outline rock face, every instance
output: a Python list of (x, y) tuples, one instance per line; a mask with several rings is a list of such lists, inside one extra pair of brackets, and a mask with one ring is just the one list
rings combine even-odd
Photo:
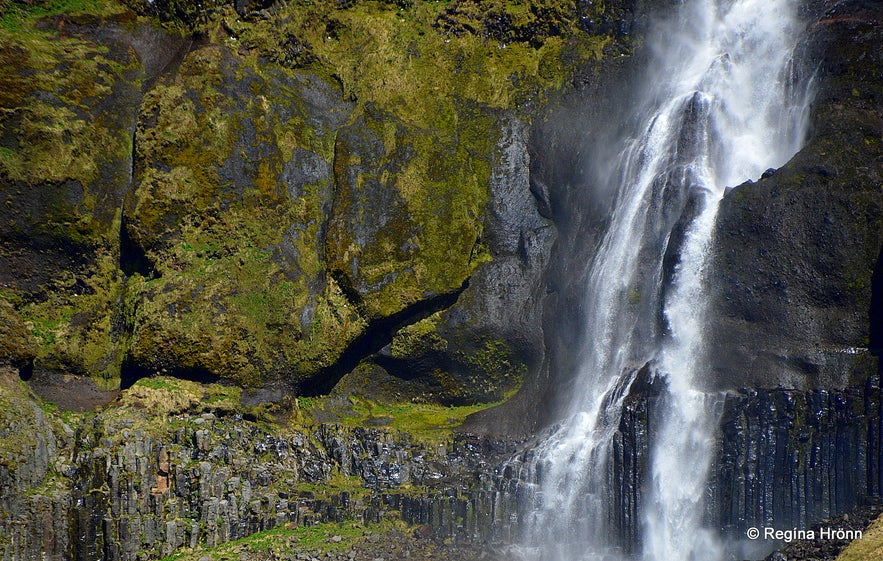
[[(157, 30), (122, 7), (109, 14), (22, 22), (41, 28), (40, 47), (31, 55), (12, 32), (4, 41), (1, 191), (5, 199), (0, 234), (3, 284), (0, 329), (11, 344), (3, 347), (0, 361), (20, 366), (43, 396), (57, 401), (59, 379), (93, 393), (128, 386), (144, 375), (160, 372), (195, 380), (227, 380), (243, 386), (306, 393), (324, 392), (366, 358), (421, 387), (422, 399), (456, 403), (499, 400), (514, 389), (542, 359), (538, 289), (555, 229), (539, 212), (528, 185), (527, 124), (505, 102), (485, 103), (483, 90), (456, 104), (447, 99), (434, 114), (421, 107), (411, 114), (389, 100), (359, 102), (317, 62), (312, 73), (273, 56), (272, 34), (257, 23), (225, 21), (208, 40), (197, 42)], [(250, 34), (249, 47), (231, 48), (238, 33)]]
[(266, 384), (271, 373), (294, 384), (332, 362), (364, 324), (355, 312), (348, 309), (337, 285), (327, 282), (322, 264), (324, 228), (331, 202), (334, 134), (353, 110), (330, 85), (312, 76), (289, 74), (272, 67), (260, 68), (216, 45), (189, 52), (172, 79), (156, 84), (141, 104), (136, 141), (135, 187), (127, 199), (124, 215), (125, 233), (133, 253), (144, 257), (139, 271), (133, 258), (128, 292), (134, 308), (126, 377), (163, 369), (232, 380), (244, 385)]
[(818, 67), (798, 68), (796, 72), (815, 73), (816, 100), (812, 107), (812, 124), (806, 146), (790, 162), (756, 182), (738, 186), (725, 195), (716, 227), (711, 306), (714, 375), (710, 385), (728, 387), (766, 387), (833, 388), (858, 383), (875, 373), (881, 342), (881, 250), (883, 246), (883, 151), (880, 140), (883, 128), (880, 111), (881, 63), (879, 14), (871, 2), (833, 2), (808, 29), (804, 49), (812, 60), (820, 60)]
[[(142, 85), (154, 77), (155, 64), (166, 64), (183, 42), (170, 38), (162, 48), (151, 49), (146, 46), (160, 34), (144, 28), (128, 37), (121, 17), (103, 23), (85, 16), (81, 19), (44, 21), (44, 27), (63, 29), (57, 42), (44, 42), (32, 50), (15, 40), (3, 40), (2, 101), (2, 159), (0, 163), (0, 194), (5, 202), (0, 212), (0, 276), (5, 300), (13, 305), (36, 343), (36, 364), (45, 369), (92, 375), (97, 381), (114, 384), (123, 356), (117, 343), (121, 276), (117, 269), (120, 208), (131, 179), (133, 131)], [(144, 53), (145, 64), (140, 63), (139, 53)]]
[(460, 523), (459, 511), (439, 507), (451, 500), (446, 487), (438, 486), (430, 494), (414, 490), (440, 482), (466, 481), (489, 460), (514, 451), (509, 445), (479, 446), (474, 439), (464, 438), (431, 446), (394, 431), (323, 425), (310, 430), (277, 426), (273, 429), (238, 414), (237, 391), (167, 378), (141, 382), (123, 393), (119, 402), (73, 428), (41, 410), (32, 400), (7, 368), (0, 379), (3, 422), (0, 453), (0, 505), (4, 514), (0, 521), (0, 556), (5, 559), (88, 559), (129, 560), (165, 557), (179, 548), (219, 544), (285, 523), (300, 525), (348, 520), (377, 521), (397, 510), (408, 519), (437, 523), (439, 535), (454, 532)]
[[(8, 368), (2, 377), (2, 410), (6, 417), (0, 437), (2, 443), (0, 553), (5, 559), (154, 559), (183, 547), (219, 544), (282, 524), (307, 525), (321, 521), (358, 520), (372, 522), (396, 515), (438, 538), (503, 548), (521, 537), (535, 501), (536, 481), (519, 480), (521, 462), (530, 461), (532, 452), (522, 443), (461, 435), (445, 442), (422, 442), (388, 429), (320, 425), (310, 429), (242, 417), (237, 389), (164, 378), (140, 381), (105, 410), (70, 427), (36, 405)], [(775, 548), (776, 543), (742, 541), (747, 527), (801, 528), (853, 509), (869, 497), (880, 496), (883, 423), (879, 382), (875, 379), (862, 386), (839, 391), (761, 390), (718, 396), (721, 413), (718, 452), (714, 460), (706, 517), (731, 542), (727, 549), (755, 559)], [(620, 506), (609, 520), (611, 535), (627, 551), (637, 551), (641, 541), (640, 519), (655, 419), (664, 405), (658, 383), (635, 383), (614, 440), (614, 456), (608, 467), (612, 494), (607, 500)], [(295, 421), (297, 409), (287, 412)]]

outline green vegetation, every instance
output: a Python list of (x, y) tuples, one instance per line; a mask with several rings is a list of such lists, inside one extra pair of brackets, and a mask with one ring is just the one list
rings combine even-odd
[[(330, 223), (326, 245), (326, 258), (332, 274), (347, 281), (361, 296), (362, 312), (370, 319), (391, 315), (425, 298), (427, 294), (441, 294), (456, 291), (478, 266), (491, 258), (480, 244), (483, 216), (489, 196), (488, 187), (497, 127), (493, 117), (483, 112), (461, 110), (445, 130), (421, 129), (399, 121), (395, 115), (370, 112), (360, 117), (338, 142), (335, 166), (335, 213)], [(373, 209), (374, 215), (366, 215), (365, 208)], [(389, 201), (379, 208), (378, 200)]]
[(44, 0), (37, 2), (16, 2), (12, 0), (0, 0), (0, 29), (8, 31), (19, 32), (28, 31), (35, 22), (46, 17), (63, 14), (67, 16), (92, 15), (112, 16), (124, 13), (126, 9), (124, 5), (114, 0)]
[[(116, 387), (124, 360), (147, 371), (207, 373), (249, 387), (280, 378), (295, 385), (313, 383), (374, 320), (390, 316), (429, 297), (456, 292), (477, 268), (492, 258), (482, 237), (501, 121), (513, 110), (527, 119), (529, 110), (563, 87), (574, 68), (600, 58), (612, 39), (580, 30), (579, 16), (601, 16), (604, 3), (579, 8), (557, 0), (458, 0), (451, 2), (396, 2), (317, 0), (253, 4), (244, 11), (264, 8), (260, 18), (236, 12), (231, 4), (170, 0), (128, 5), (203, 36), (206, 41), (186, 55), (174, 72), (141, 91), (145, 75), (135, 52), (99, 38), (101, 28), (135, 29), (151, 24), (112, 0), (49, 0), (29, 5), (0, 0), (0, 193), (10, 211), (3, 233), (49, 240), (50, 251), (32, 287), (11, 289), (3, 298), (14, 305), (8, 329), (23, 331), (41, 369), (92, 376), (102, 388)], [(480, 375), (520, 370), (508, 357), (478, 343), (478, 352), (456, 359)], [(445, 345), (431, 329), (397, 338), (394, 351), (400, 355)], [(130, 244), (144, 254), (145, 267), (122, 274)], [(130, 130), (137, 119), (136, 143)], [(70, 256), (70, 264), (51, 256)], [(128, 238), (121, 244), (122, 223)]]
[(5, 299), (6, 294), (0, 294), (0, 364), (12, 364), (18, 366), (28, 363), (36, 354), (36, 343), (34, 339), (12, 304)]
[(303, 493), (308, 493), (316, 498), (322, 498), (329, 500), (333, 497), (338, 495), (342, 492), (346, 492), (350, 494), (350, 498), (361, 498), (366, 497), (372, 493), (365, 485), (364, 481), (359, 476), (344, 476), (337, 471), (328, 479), (320, 483), (301, 482), (296, 485), (295, 489)]
[(329, 88), (326, 84), (304, 79), (250, 57), (235, 57), (223, 47), (212, 46), (193, 52), (182, 62), (177, 83), (157, 85), (145, 98), (139, 119), (137, 187), (128, 210), (131, 237), (147, 250), (157, 278), (132, 277), (127, 290), (137, 296), (131, 354), (136, 361), (161, 371), (168, 364), (179, 368), (204, 370), (247, 386), (263, 384), (270, 371), (298, 382), (332, 363), (364, 326), (364, 320), (351, 310), (333, 280), (326, 282), (318, 245), (324, 194), (329, 188), (330, 177), (317, 177), (315, 182), (298, 185), (293, 198), (283, 177), (286, 169), (301, 162), (292, 159), (292, 152), (305, 153), (330, 168), (333, 157), (333, 131), (309, 122), (313, 118), (302, 105), (299, 90), (303, 87)]
[[(524, 0), (391, 3), (367, 1), (341, 3), (333, 0), (303, 0), (275, 5), (272, 18), (248, 24), (228, 13), (223, 24), (245, 44), (287, 66), (303, 66), (333, 74), (343, 83), (345, 93), (361, 101), (375, 103), (409, 123), (428, 128), (449, 129), (445, 122), (455, 117), (461, 101), (469, 100), (494, 108), (512, 107), (563, 85), (569, 71), (582, 62), (600, 57), (608, 37), (588, 35), (577, 28), (573, 6), (552, 0), (537, 5)], [(603, 4), (596, 1), (595, 15), (603, 14)]]
[[(133, 51), (111, 49), (88, 38), (63, 32), (64, 22), (51, 17), (62, 13), (68, 20), (99, 21), (95, 16), (123, 21), (124, 8), (110, 1), (49, 1), (30, 4), (3, 3), (0, 24), (0, 137), (4, 138), (0, 158), (0, 194), (10, 215), (3, 214), (4, 237), (30, 236), (42, 240), (43, 253), (54, 256), (36, 259), (31, 266), (37, 271), (21, 271), (46, 279), (40, 298), (11, 288), (8, 294), (35, 345), (36, 362), (47, 368), (92, 375), (100, 386), (113, 387), (119, 384), (119, 367), (125, 352), (112, 324), (117, 317), (116, 303), (121, 293), (121, 276), (117, 268), (118, 254), (119, 204), (114, 204), (115, 193), (129, 178), (132, 138), (125, 122), (134, 110), (125, 106), (141, 89), (140, 65)], [(123, 107), (108, 107), (112, 99)]]
[(164, 376), (155, 376), (138, 380), (122, 397), (120, 402), (125, 405), (130, 405), (167, 415), (175, 412), (175, 408), (168, 405), (182, 399), (193, 402), (198, 402), (199, 406), (192, 410), (193, 413), (201, 410), (227, 413), (236, 412), (249, 412), (249, 408), (241, 405), (240, 401), (242, 389), (236, 386), (213, 383), (205, 384)]
[[(452, 430), (462, 424), (467, 416), (500, 403), (485, 403), (462, 406), (446, 406), (428, 403), (401, 402), (393, 403), (380, 402), (356, 396), (349, 396), (345, 404), (334, 398), (314, 398), (308, 406), (301, 406), (301, 411), (308, 418), (323, 417), (322, 413), (332, 413), (338, 417), (340, 424), (350, 427), (380, 426), (401, 431), (410, 435), (422, 442), (433, 444), (443, 443), (451, 437)], [(511, 397), (508, 393), (505, 398)]]

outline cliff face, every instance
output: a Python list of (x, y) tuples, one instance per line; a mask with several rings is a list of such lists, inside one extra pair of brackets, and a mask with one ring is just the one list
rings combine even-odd
[(731, 190), (724, 199), (715, 232), (710, 333), (714, 336), (711, 364), (716, 374), (709, 384), (727, 388), (760, 387), (833, 388), (859, 383), (876, 372), (880, 352), (881, 290), (881, 249), (883, 245), (883, 121), (881, 113), (881, 32), (878, 5), (860, 2), (832, 2), (822, 7), (807, 32), (800, 57), (819, 63), (805, 63), (794, 71), (812, 76), (817, 91), (807, 145), (790, 162), (756, 182), (743, 184)]
[[(397, 518), (421, 527), (424, 536), (503, 551), (527, 531), (536, 499), (536, 481), (522, 479), (533, 452), (523, 444), (469, 436), (416, 438), (392, 429), (304, 424), (304, 412), (293, 405), (272, 414), (241, 406), (238, 388), (163, 378), (144, 379), (123, 392), (116, 403), (95, 415), (58, 416), (57, 411), (38, 407), (11, 370), (4, 371), (1, 397), (5, 418), (2, 439), (0, 551), (6, 559), (89, 559), (128, 560), (162, 557), (175, 551), (214, 546), (272, 528), (306, 527), (318, 522), (358, 521), (364, 525)], [(706, 516), (711, 526), (720, 528), (730, 551), (747, 558), (760, 558), (776, 546), (776, 542), (743, 540), (747, 527), (800, 528), (848, 511), (881, 493), (881, 404), (879, 383), (873, 379), (863, 386), (836, 391), (757, 390), (717, 397), (721, 413), (718, 452), (714, 460)], [(634, 386), (613, 442), (615, 452), (607, 467), (611, 494), (606, 500), (617, 505), (608, 521), (612, 539), (626, 552), (639, 551), (649, 455), (657, 418), (666, 408), (659, 385), (645, 381)]]
[[(58, 6), (13, 6), (0, 31), (0, 361), (11, 366), (0, 379), (0, 551), (9, 559), (137, 559), (199, 544), (212, 545), (278, 525), (400, 516), (440, 537), (507, 542), (518, 537), (531, 498), (512, 467), (520, 461), (514, 444), (469, 438), (427, 443), (390, 430), (303, 426), (288, 396), (325, 393), (339, 382), (338, 396), (371, 390), (372, 398), (461, 404), (496, 401), (523, 387), (505, 406), (472, 416), (469, 426), (488, 432), (524, 432), (555, 418), (555, 397), (565, 394), (580, 333), (581, 278), (609, 205), (608, 193), (592, 191), (587, 162), (609, 157), (600, 138), (622, 118), (635, 68), (625, 55), (646, 6), (623, 3), (538, 4), (525, 11), (504, 3), (460, 1), (443, 6), (313, 2), (292, 9), (245, 3), (216, 10), (194, 38), (155, 28), (120, 5), (98, 3), (77, 14)], [(880, 404), (877, 360), (883, 335), (880, 24), (878, 2), (841, 1), (817, 6), (804, 43), (818, 92), (808, 144), (788, 165), (726, 194), (716, 232), (711, 285), (712, 391), (722, 390), (721, 434), (707, 518), (736, 540), (748, 526), (804, 524), (843, 511), (880, 492)], [(627, 549), (636, 547), (646, 461), (658, 397), (652, 387), (631, 397), (620, 427), (611, 473), (620, 514), (611, 524)], [(98, 413), (72, 417), (63, 411), (110, 404)], [(391, 417), (370, 411), (364, 422), (388, 424)], [(252, 404), (279, 402), (265, 419)], [(18, 377), (61, 410), (30, 395)], [(558, 89), (571, 92), (547, 106)], [(178, 377), (142, 380), (156, 372)]]
[[(198, 27), (187, 37), (159, 29), (121, 5), (97, 1), (73, 10), (62, 5), (9, 4), (3, 32), (2, 157), (0, 161), (2, 306), (3, 361), (20, 366), (44, 395), (69, 407), (88, 407), (77, 395), (124, 387), (147, 374), (162, 372), (196, 380), (227, 380), (243, 386), (312, 393), (326, 391), (367, 356), (420, 385), (425, 399), (454, 403), (496, 400), (519, 385), (527, 369), (540, 364), (543, 354), (538, 298), (555, 227), (539, 211), (528, 187), (528, 124), (532, 110), (578, 66), (617, 49), (618, 12), (590, 4), (577, 8), (554, 5), (525, 14), (503, 5), (428, 6), (318, 3), (301, 10), (286, 6), (216, 5), (196, 19), (170, 6), (163, 14)], [(162, 3), (141, 8), (163, 11)]]
[(469, 505), (471, 531), (490, 532), (493, 493), (481, 491), (481, 504), (471, 504), (471, 495), (458, 496), (460, 484), (513, 452), (513, 446), (461, 437), (453, 440), (443, 437), (419, 441), (407, 434), (384, 428), (351, 428), (341, 425), (308, 426), (295, 404), (279, 417), (241, 406), (239, 389), (215, 384), (208, 385), (171, 378), (143, 380), (123, 392), (115, 404), (94, 415), (70, 415), (60, 418), (55, 410), (39, 408), (11, 370), (0, 372), (0, 401), (4, 422), (0, 437), (0, 481), (4, 482), (0, 502), (0, 554), (5, 559), (92, 559), (127, 560), (160, 558), (183, 548), (210, 547), (279, 526), (301, 527), (320, 522), (357, 521), (374, 524), (398, 515), (413, 523), (432, 524), (439, 536), (458, 533)]

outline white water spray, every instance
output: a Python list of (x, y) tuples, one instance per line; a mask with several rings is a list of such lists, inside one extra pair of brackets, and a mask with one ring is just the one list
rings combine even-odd
[(792, 55), (799, 30), (794, 0), (686, 0), (672, 20), (658, 23), (655, 62), (634, 136), (625, 140), (618, 164), (609, 171), (609, 183), (617, 195), (609, 225), (593, 261), (586, 290), (586, 345), (568, 420), (535, 450), (535, 462), (527, 462), (523, 475), (534, 501), (524, 542), (530, 556), (547, 561), (577, 561), (617, 556), (623, 547), (611, 538), (614, 531), (610, 460), (624, 402), (643, 364), (665, 380), (666, 390), (651, 449), (650, 481), (639, 518), (644, 561), (714, 561), (724, 558), (714, 530), (704, 526), (704, 500), (718, 419), (714, 411), (715, 399), (695, 389), (703, 374), (706, 261), (718, 206), (726, 188), (760, 176), (766, 168), (782, 165), (797, 151), (804, 135), (808, 85), (794, 87)]

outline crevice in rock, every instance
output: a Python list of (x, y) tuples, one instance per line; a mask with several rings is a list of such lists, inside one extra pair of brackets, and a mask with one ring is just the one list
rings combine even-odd
[(433, 314), (451, 307), (456, 303), (460, 295), (469, 285), (468, 277), (456, 290), (419, 301), (389, 316), (372, 320), (361, 334), (353, 340), (340, 356), (336, 363), (320, 371), (313, 381), (299, 388), (302, 395), (311, 396), (327, 394), (342, 377), (353, 370), (363, 360), (377, 353), (392, 342), (393, 335), (401, 329), (428, 317)]
[(125, 390), (132, 387), (135, 383), (141, 379), (150, 377), (157, 374), (160, 374), (203, 384), (216, 383), (220, 382), (221, 378), (217, 375), (203, 368), (196, 367), (186, 368), (173, 368), (160, 372), (155, 368), (151, 368), (135, 363), (129, 356), (122, 362), (120, 373), (120, 389)]
[(27, 382), (33, 377), (34, 373), (34, 361), (35, 360), (31, 359), (18, 366), (19, 378), (23, 381)]
[(351, 280), (347, 274), (339, 270), (331, 270), (327, 273), (337, 284), (347, 301), (357, 309), (361, 315), (365, 315), (363, 300), (357, 289), (353, 285)]
[(147, 255), (143, 248), (132, 238), (128, 231), (126, 218), (122, 218), (119, 235), (120, 239), (120, 249), (119, 266), (123, 273), (128, 276), (135, 274), (139, 274), (147, 278), (156, 278), (157, 274), (154, 264)]

